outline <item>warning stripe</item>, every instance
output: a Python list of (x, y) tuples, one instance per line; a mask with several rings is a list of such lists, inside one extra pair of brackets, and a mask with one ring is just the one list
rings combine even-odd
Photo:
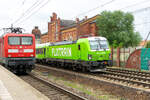
[(10, 94), (7, 90), (7, 89), (4, 85), (2, 81), (0, 79), (0, 100), (13, 100), (13, 99)]

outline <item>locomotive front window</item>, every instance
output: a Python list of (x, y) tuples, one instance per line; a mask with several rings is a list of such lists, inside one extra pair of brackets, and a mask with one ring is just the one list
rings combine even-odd
[(100, 47), (103, 49), (108, 49), (108, 44), (106, 40), (102, 40), (98, 42), (100, 42)]
[(90, 42), (90, 46), (91, 50), (99, 50), (100, 48), (99, 42), (96, 40), (91, 40)]
[(22, 37), (21, 39), (22, 43), (20, 44), (25, 45), (32, 45), (33, 40), (32, 37)]
[(11, 45), (20, 45), (20, 37), (8, 37), (8, 44)]
[(106, 40), (90, 40), (90, 46), (91, 50), (97, 50), (104, 49), (108, 49), (108, 44)]

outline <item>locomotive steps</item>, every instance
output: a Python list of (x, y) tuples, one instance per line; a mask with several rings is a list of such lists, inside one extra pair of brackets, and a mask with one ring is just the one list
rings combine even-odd
[[(109, 80), (105, 78), (92, 75), (88, 75), (88, 74), (74, 72), (66, 70), (60, 69), (58, 69), (54, 68), (41, 65), (37, 65), (36, 63), (37, 68), (35, 69), (41, 68), (45, 69), (48, 73), (55, 75), (58, 77), (62, 77), (62, 75), (65, 79), (70, 80), (74, 82), (80, 82), (78, 83), (83, 84), (91, 87), (95, 89), (103, 90), (110, 93), (110, 94), (125, 98), (128, 98), (130, 100), (150, 100), (150, 95), (149, 97), (150, 91), (149, 87), (148, 89), (138, 86), (137, 87), (132, 85), (133, 84), (129, 82), (125, 82), (125, 83), (120, 81), (116, 81), (114, 78), (115, 81), (114, 81), (111, 79)], [(106, 75), (104, 74), (100, 76)]]

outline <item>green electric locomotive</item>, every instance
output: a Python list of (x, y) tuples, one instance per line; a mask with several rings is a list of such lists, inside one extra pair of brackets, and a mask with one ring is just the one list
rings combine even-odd
[[(83, 71), (85, 71), (87, 70), (91, 72), (100, 71), (105, 70), (106, 66), (110, 65), (111, 61), (110, 60), (110, 49), (106, 38), (102, 37), (89, 37), (87, 38), (81, 38), (76, 41), (66, 41), (53, 43), (46, 45), (48, 44), (39, 44), (43, 46), (38, 46), (36, 47), (37, 51), (36, 57), (37, 60), (43, 62), (47, 62), (47, 63), (59, 66), (62, 66), (69, 67), (75, 70), (79, 69)], [(42, 50), (42, 52), (38, 52), (41, 48)]]

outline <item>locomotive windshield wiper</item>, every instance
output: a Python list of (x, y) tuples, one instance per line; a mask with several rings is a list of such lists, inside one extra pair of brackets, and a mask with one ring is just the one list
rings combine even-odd
[(98, 44), (96, 50), (98, 51), (99, 50), (99, 46)]

